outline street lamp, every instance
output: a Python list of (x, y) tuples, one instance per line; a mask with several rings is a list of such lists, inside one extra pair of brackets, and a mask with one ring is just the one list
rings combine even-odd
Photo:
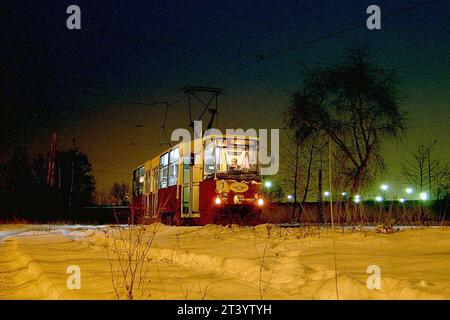
[(403, 198), (399, 198), (399, 202), (401, 203), (405, 203), (406, 200)]
[(325, 191), (324, 194), (325, 197), (329, 197), (330, 196), (330, 192), (329, 191)]
[(288, 196), (287, 194), (287, 199), (290, 200), (292, 200), (293, 197), (290, 193)]
[(272, 186), (272, 182), (270, 181), (266, 181), (265, 180), (264, 185), (267, 189), (270, 189)]
[(360, 203), (361, 199), (360, 195), (355, 195), (354, 198), (354, 202), (356, 203)]
[(375, 199), (377, 202), (382, 202), (383, 201), (383, 197), (379, 196), (376, 196)]
[(412, 194), (413, 190), (413, 189), (409, 187), (405, 189), (405, 190), (408, 195)]
[(420, 198), (423, 202), (424, 201), (428, 200), (428, 194), (425, 192), (421, 192), (420, 194)]

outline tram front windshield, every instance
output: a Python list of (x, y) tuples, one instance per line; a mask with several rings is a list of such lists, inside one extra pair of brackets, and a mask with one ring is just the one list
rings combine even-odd
[(233, 138), (217, 138), (213, 140), (207, 140), (205, 143), (205, 160), (204, 158), (205, 177), (212, 177), (215, 173), (219, 179), (254, 179), (258, 177), (258, 145), (257, 140), (253, 139)]

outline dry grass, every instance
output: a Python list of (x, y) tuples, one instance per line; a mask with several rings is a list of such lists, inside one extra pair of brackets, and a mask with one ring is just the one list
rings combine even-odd
[[(375, 204), (368, 205), (363, 203), (341, 203), (335, 202), (333, 206), (334, 222), (334, 226), (345, 227), (358, 227), (382, 225), (393, 226), (399, 225), (414, 226), (445, 225), (445, 221), (434, 215), (428, 207), (423, 205), (410, 206), (392, 203), (383, 205)], [(299, 207), (300, 217), (298, 218), (292, 216), (292, 207), (288, 205), (279, 205), (273, 204), (263, 212), (261, 221), (274, 224), (291, 223), (295, 223), (310, 226), (314, 225), (318, 226), (331, 223), (330, 214), (330, 209), (328, 203), (324, 203), (323, 210), (323, 221), (320, 220), (319, 206), (308, 204)]]
[(264, 238), (262, 249), (263, 250), (259, 250), (257, 240), (258, 237), (256, 228), (254, 228), (254, 243), (255, 251), (257, 255), (258, 259), (258, 283), (259, 297), (262, 301), (269, 287), (275, 271), (277, 265), (278, 253), (275, 253), (272, 257), (274, 261), (271, 269), (266, 270), (266, 266), (267, 262), (269, 243), (271, 239), (272, 227), (271, 225), (266, 225), (266, 230), (267, 232)]
[(130, 300), (137, 299), (145, 299), (151, 295), (148, 291), (150, 279), (149, 278), (149, 273), (152, 262), (149, 254), (157, 231), (158, 223), (150, 226), (143, 225), (113, 226), (111, 228), (104, 230), (105, 236), (105, 249), (107, 254), (111, 275), (112, 284), (117, 298)]

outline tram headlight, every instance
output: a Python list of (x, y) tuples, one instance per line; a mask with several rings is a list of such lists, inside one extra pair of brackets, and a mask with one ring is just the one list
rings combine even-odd
[(217, 205), (221, 205), (222, 203), (222, 199), (218, 196), (214, 199), (214, 203)]

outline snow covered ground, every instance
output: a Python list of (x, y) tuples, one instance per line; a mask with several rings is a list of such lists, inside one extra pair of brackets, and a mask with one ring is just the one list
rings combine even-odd
[[(145, 238), (150, 239), (152, 227), (156, 227), (156, 233), (147, 261), (149, 268), (142, 297), (148, 299), (261, 299), (367, 299), (450, 299), (450, 228), (426, 228), (404, 229), (394, 234), (380, 234), (372, 230), (365, 232), (340, 229), (333, 231), (328, 228), (282, 228), (266, 225), (255, 227), (226, 227), (211, 225), (200, 227), (171, 227), (160, 224), (148, 227)], [(117, 257), (106, 249), (106, 245), (119, 237), (119, 233), (106, 226), (30, 225), (0, 225), (0, 299), (117, 299), (111, 280), (110, 264), (117, 262)], [(66, 283), (69, 276), (66, 271), (69, 265), (80, 266), (81, 289), (69, 289)], [(366, 282), (371, 275), (366, 270), (371, 265), (379, 266), (381, 273), (381, 289), (368, 289)]]

